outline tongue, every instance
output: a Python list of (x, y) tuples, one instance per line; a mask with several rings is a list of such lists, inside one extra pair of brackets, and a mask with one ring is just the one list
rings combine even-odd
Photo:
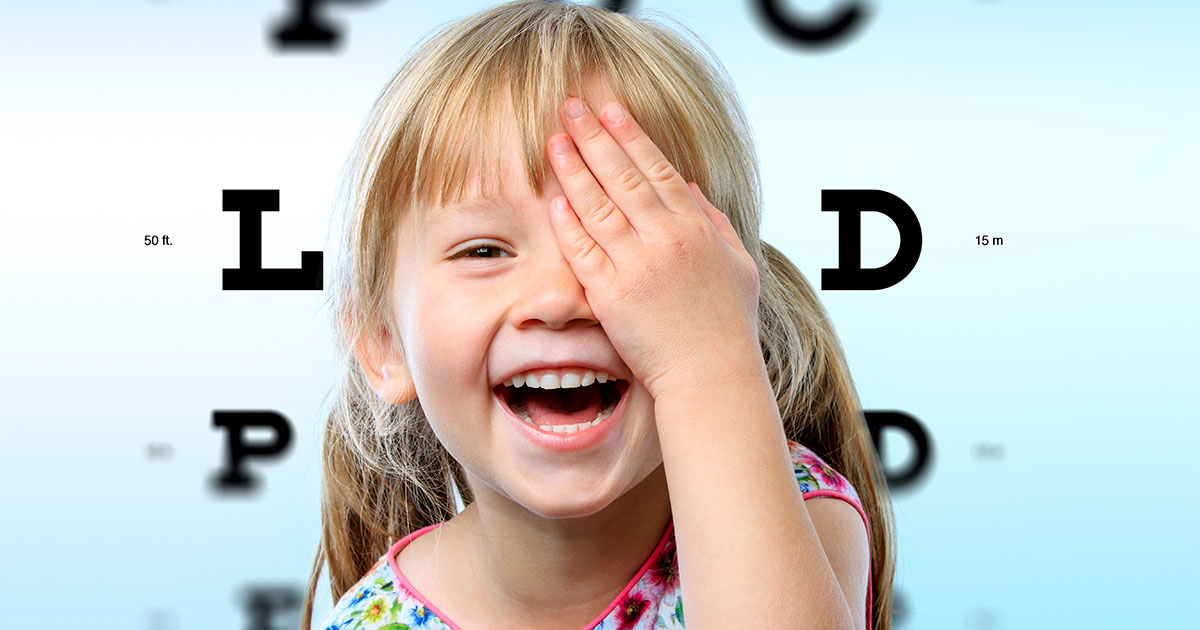
[(601, 387), (588, 386), (575, 388), (546, 390), (532, 389), (528, 391), (527, 410), (534, 423), (540, 425), (568, 425), (594, 421), (601, 407)]

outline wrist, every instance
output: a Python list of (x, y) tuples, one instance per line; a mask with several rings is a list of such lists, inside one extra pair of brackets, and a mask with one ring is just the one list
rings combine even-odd
[(767, 393), (773, 401), (774, 395), (763, 357), (756, 344), (752, 351), (736, 355), (726, 355), (701, 363), (691, 363), (686, 370), (679, 370), (659, 379), (651, 393), (657, 405), (660, 401), (701, 400), (732, 391), (748, 395)]

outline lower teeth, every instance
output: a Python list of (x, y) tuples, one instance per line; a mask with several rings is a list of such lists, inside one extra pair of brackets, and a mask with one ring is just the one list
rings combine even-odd
[(598, 412), (596, 417), (593, 421), (575, 424), (563, 425), (536, 425), (532, 420), (525, 405), (517, 404), (510, 404), (510, 408), (523, 420), (530, 425), (535, 426), (544, 431), (558, 433), (573, 433), (583, 429), (589, 428), (598, 424), (609, 417), (615, 408), (617, 400), (609, 403)]

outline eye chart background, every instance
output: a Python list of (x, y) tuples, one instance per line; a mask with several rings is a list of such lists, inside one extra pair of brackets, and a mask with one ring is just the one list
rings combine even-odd
[[(1197, 627), (1200, 574), (1195, 356), (1196, 275), (1198, 10), (1192, 2), (1119, 3), (944, 0), (870, 3), (860, 27), (830, 49), (798, 49), (772, 33), (752, 2), (635, 2), (678, 18), (711, 45), (730, 73), (754, 127), (766, 192), (763, 233), (819, 287), (820, 269), (837, 266), (837, 214), (820, 212), (821, 189), (880, 188), (905, 199), (920, 219), (924, 242), (919, 263), (899, 285), (880, 291), (823, 291), (867, 410), (902, 410), (918, 419), (931, 438), (931, 458), (921, 482), (894, 494), (899, 537), (897, 628), (970, 629)], [(320, 11), (342, 31), (338, 49), (279, 52), (267, 35), (292, 3), (163, 1), (7, 3), (0, 10), (0, 167), (5, 271), (0, 473), (4, 495), (0, 605), (7, 628), (78, 622), (96, 628), (186, 629), (296, 627), (297, 613), (252, 626), (245, 597), (255, 587), (301, 592), (318, 537), (319, 437), (335, 363), (321, 291), (221, 291), (221, 269), (238, 266), (238, 217), (222, 211), (222, 189), (279, 189), (282, 207), (263, 216), (263, 267), (298, 267), (300, 250), (324, 250), (327, 288), (336, 246), (326, 230), (339, 170), (373, 99), (413, 43), (430, 29), (490, 4), (469, 1), (334, 3)], [(249, 497), (217, 495), (208, 481), (224, 463), (225, 433), (212, 427), (213, 409), (277, 409), (294, 429), (285, 455), (249, 463), (262, 489)], [(864, 214), (863, 267), (882, 266), (897, 251), (899, 232), (881, 214)], [(884, 434), (886, 467), (902, 469), (914, 448), (903, 434)], [(783, 2), (784, 10), (819, 21), (839, 3)], [(172, 246), (145, 246), (145, 235), (169, 235)], [(1004, 238), (1000, 247), (975, 244), (984, 234)]]

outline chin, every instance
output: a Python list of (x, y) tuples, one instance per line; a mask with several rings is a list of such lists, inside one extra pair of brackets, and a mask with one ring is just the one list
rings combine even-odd
[(591, 504), (569, 505), (559, 504), (542, 507), (525, 505), (526, 509), (542, 518), (555, 520), (564, 519), (586, 518), (595, 515), (604, 509), (609, 504)]
[(603, 511), (628, 494), (635, 492), (661, 464), (645, 462), (636, 471), (627, 469), (623, 474), (605, 474), (585, 469), (561, 470), (548, 474), (535, 475), (531, 474), (521, 476), (521, 481), (509, 487), (508, 497), (531, 512), (544, 518), (559, 519), (588, 517)]
[(544, 518), (553, 519), (578, 518), (594, 515), (612, 504), (620, 495), (617, 489), (600, 487), (593, 478), (583, 483), (573, 483), (568, 480), (540, 480), (526, 486), (520, 494), (512, 497), (529, 511)]

